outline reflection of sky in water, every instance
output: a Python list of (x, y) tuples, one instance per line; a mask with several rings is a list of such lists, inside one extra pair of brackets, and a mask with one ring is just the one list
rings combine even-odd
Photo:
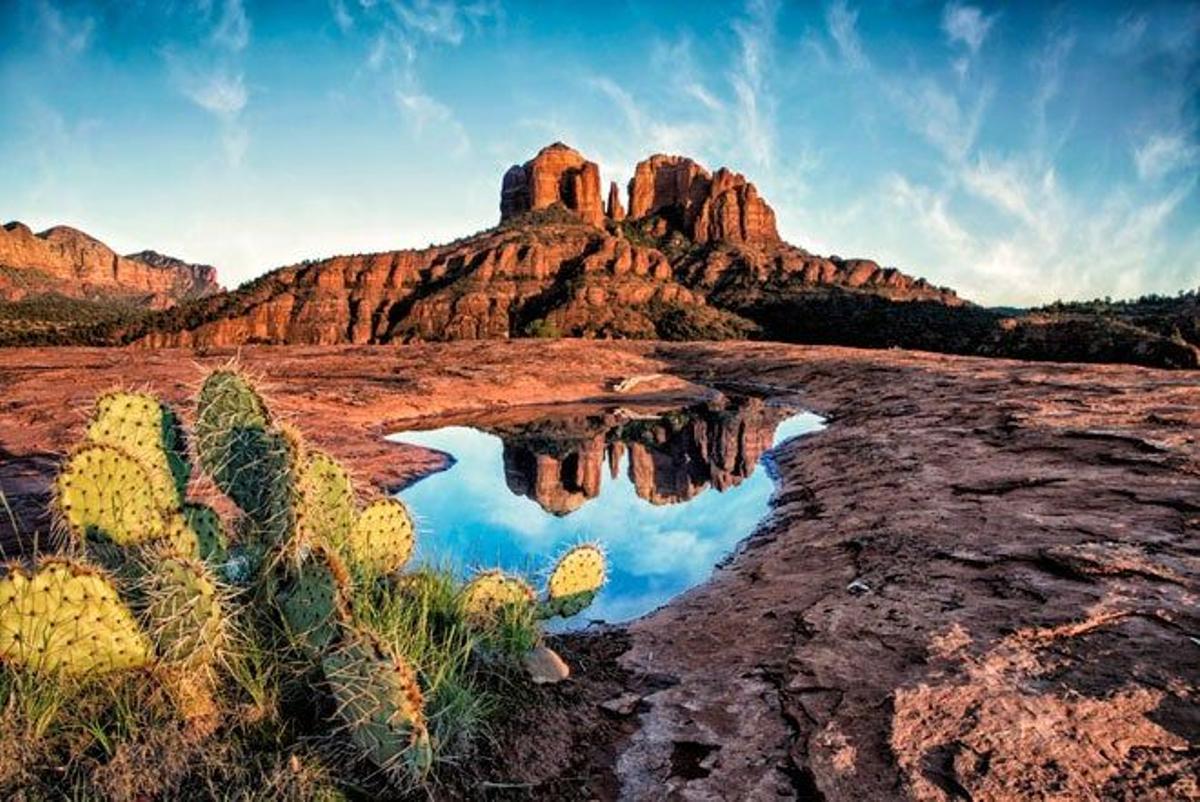
[[(506, 485), (500, 437), (471, 428), (456, 426), (425, 431), (401, 432), (388, 438), (450, 453), (457, 461), (450, 469), (422, 479), (398, 494), (415, 516), (419, 532), (419, 559), (440, 564), (499, 567), (531, 573), (543, 569), (570, 544), (594, 539), (605, 547), (609, 560), (609, 583), (581, 618), (625, 621), (649, 612), (679, 593), (705, 580), (716, 563), (765, 516), (774, 483), (762, 465), (739, 485), (720, 492), (708, 487), (691, 500), (657, 507), (639, 498), (627, 474), (628, 454), (622, 459), (621, 472), (616, 480), (604, 472), (599, 496), (584, 503), (580, 509), (561, 518), (548, 513), (535, 500), (513, 494)], [(773, 445), (822, 427), (820, 417), (804, 412), (782, 420), (774, 432)]]

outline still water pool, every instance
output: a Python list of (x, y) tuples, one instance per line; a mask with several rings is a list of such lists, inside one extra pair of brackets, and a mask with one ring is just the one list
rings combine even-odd
[(617, 623), (643, 615), (708, 577), (716, 563), (765, 516), (773, 489), (770, 465), (772, 447), (823, 426), (819, 416), (750, 399), (724, 400), (686, 408), (586, 409), (542, 413), (526, 420), (460, 425), (396, 433), (388, 439), (434, 449), (453, 456), (451, 467), (417, 481), (398, 494), (418, 520), (420, 561), (468, 567), (498, 566), (536, 578), (566, 547), (585, 540), (601, 543), (609, 556), (609, 581), (593, 605), (570, 624), (579, 626), (594, 618)]

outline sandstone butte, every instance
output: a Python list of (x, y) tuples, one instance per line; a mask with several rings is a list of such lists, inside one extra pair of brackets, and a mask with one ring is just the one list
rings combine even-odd
[(299, 344), (376, 343), (501, 338), (541, 334), (601, 338), (720, 338), (747, 333), (755, 324), (737, 313), (762, 290), (792, 292), (831, 287), (894, 300), (920, 300), (955, 306), (963, 304), (953, 293), (869, 260), (817, 256), (779, 239), (773, 210), (743, 176), (722, 168), (713, 174), (689, 158), (658, 155), (639, 163), (629, 184), (627, 216), (615, 184), (602, 202), (599, 166), (563, 143), (553, 143), (525, 163), (506, 170), (501, 183), (499, 226), (449, 244), (422, 249), (339, 256), (279, 268), (233, 291), (192, 302), (122, 333), (123, 339), (151, 346), (224, 346), (254, 343)]
[(91, 236), (68, 226), (56, 226), (36, 235), (23, 223), (11, 222), (0, 228), (0, 299), (14, 301), (52, 293), (72, 298), (115, 299), (154, 309), (164, 309), (182, 301), (211, 295), (220, 291), (215, 268), (204, 265), (194, 265), (151, 251), (122, 256)]

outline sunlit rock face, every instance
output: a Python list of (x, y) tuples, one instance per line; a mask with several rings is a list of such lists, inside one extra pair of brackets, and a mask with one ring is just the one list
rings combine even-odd
[(774, 212), (748, 180), (725, 167), (712, 172), (687, 157), (654, 155), (639, 164), (629, 185), (628, 208), (614, 183), (602, 197), (599, 165), (558, 141), (502, 175), (500, 198), (501, 225), (445, 245), (422, 249), (336, 256), (279, 268), (233, 291), (198, 301), (182, 310), (137, 323), (119, 336), (147, 346), (220, 347), (262, 343), (324, 345), (549, 336), (613, 339), (718, 340), (765, 335), (787, 340), (788, 323), (766, 330), (756, 320), (780, 303), (789, 309), (813, 291), (832, 288), (895, 301), (923, 300), (947, 305), (960, 304), (954, 293), (870, 261), (815, 256), (778, 238)]
[(657, 213), (670, 220), (693, 242), (704, 243), (714, 241), (737, 242), (778, 242), (774, 210), (759, 196), (756, 187), (739, 174), (722, 167), (713, 175), (696, 162), (685, 157), (656, 154), (638, 164), (629, 185), (629, 217), (634, 220)]
[(709, 487), (722, 491), (735, 486), (752, 474), (763, 454), (770, 448), (777, 424), (789, 414), (786, 410), (767, 406), (757, 399), (727, 400), (670, 412), (646, 419), (623, 419), (619, 414), (560, 420), (553, 431), (497, 431), (504, 442), (505, 481), (512, 492), (536, 500), (543, 509), (556, 515), (567, 515), (598, 495), (605, 466), (613, 478), (619, 474), (623, 457), (628, 456), (627, 474), (639, 497), (652, 504), (672, 504), (690, 500)]
[(595, 163), (587, 160), (580, 153), (559, 141), (542, 149), (534, 158), (522, 165), (515, 165), (506, 172), (502, 180), (501, 201), (501, 222), (526, 212), (542, 209), (558, 204), (574, 212), (587, 223), (601, 226), (605, 217), (601, 196), (599, 166)]
[(148, 308), (164, 309), (184, 300), (211, 295), (220, 291), (215, 268), (204, 265), (195, 265), (149, 250), (123, 257), (92, 236), (68, 226), (57, 226), (36, 234), (26, 225), (13, 221), (0, 228), (0, 299), (14, 301), (51, 293), (72, 298), (120, 300)]

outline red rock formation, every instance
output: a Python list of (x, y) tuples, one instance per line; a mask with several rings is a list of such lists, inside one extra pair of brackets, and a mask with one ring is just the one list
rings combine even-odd
[[(235, 292), (199, 302), (183, 312), (140, 324), (121, 335), (150, 345), (225, 346), (259, 342), (319, 344), (497, 338), (530, 334), (622, 338), (725, 338), (755, 331), (750, 314), (764, 285), (802, 293), (806, 287), (835, 286), (897, 299), (959, 303), (952, 293), (867, 261), (817, 257), (777, 239), (773, 213), (745, 178), (723, 169), (711, 175), (692, 160), (658, 155), (639, 164), (630, 186), (631, 218), (644, 219), (643, 236), (628, 236), (628, 225), (606, 230), (597, 165), (558, 142), (505, 173), (501, 195), (502, 226), (443, 247), (339, 257), (282, 268)], [(668, 247), (682, 235), (697, 244), (721, 242), (720, 248)], [(610, 187), (608, 209), (614, 220), (620, 219), (620, 199)], [(645, 246), (646, 238), (661, 238), (666, 250)], [(520, 219), (525, 211), (567, 209)]]
[(36, 235), (24, 224), (12, 222), (0, 229), (0, 298), (11, 300), (51, 293), (77, 298), (119, 298), (140, 303), (153, 308), (166, 308), (183, 299), (205, 296), (219, 291), (215, 269), (207, 266), (192, 265), (151, 252), (125, 257), (119, 256), (103, 243), (80, 231), (64, 226), (55, 227)]
[(658, 213), (670, 219), (688, 238), (698, 243), (717, 241), (740, 242), (779, 241), (773, 210), (759, 196), (755, 187), (741, 175), (722, 168), (713, 175), (689, 158), (658, 154), (638, 164), (629, 186), (630, 203), (629, 218), (636, 219)]
[(598, 226), (603, 224), (604, 211), (601, 199), (599, 168), (576, 151), (560, 142), (545, 147), (531, 160), (522, 165), (515, 165), (506, 172), (502, 182), (501, 199), (501, 222), (523, 213), (559, 204), (575, 212), (586, 222)]
[(611, 181), (610, 185), (606, 211), (606, 216), (611, 220), (619, 222), (625, 218), (625, 211), (621, 203), (619, 190), (616, 181)]

